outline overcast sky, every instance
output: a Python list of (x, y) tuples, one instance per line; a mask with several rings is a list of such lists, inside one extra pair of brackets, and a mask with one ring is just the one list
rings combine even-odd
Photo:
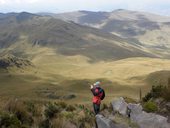
[(126, 9), (130, 10), (143, 11), (155, 13), (165, 15), (169, 15), (170, 17), (170, 0), (0, 0), (0, 12), (6, 13), (7, 12), (20, 12), (25, 11), (33, 13), (38, 12), (52, 12), (54, 13), (67, 12), (79, 10), (98, 11), (112, 11), (116, 9)]

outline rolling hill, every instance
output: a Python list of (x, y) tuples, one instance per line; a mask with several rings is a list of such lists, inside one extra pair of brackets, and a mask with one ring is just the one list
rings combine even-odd
[[(23, 12), (21, 13), (16, 13), (0, 14), (0, 53), (3, 59), (2, 60), (3, 63), (7, 61), (12, 65), (16, 65), (22, 63), (22, 67), (13, 66), (6, 70), (0, 69), (0, 79), (1, 83), (0, 88), (0, 95), (4, 97), (17, 97), (38, 99), (57, 100), (63, 97), (67, 97), (74, 96), (75, 98), (70, 100), (70, 102), (85, 102), (89, 103), (91, 98), (89, 89), (89, 85), (97, 80), (101, 80), (104, 84), (104, 87), (107, 93), (107, 97), (105, 101), (110, 101), (110, 98), (117, 95), (133, 97), (134, 98), (138, 98), (138, 94), (139, 88), (143, 88), (143, 92), (147, 92), (151, 87), (147, 82), (146, 77), (151, 73), (163, 70), (170, 70), (170, 60), (166, 59), (162, 55), (152, 51), (151, 49), (140, 43), (136, 39), (128, 38), (124, 38), (99, 29), (81, 25), (77, 23), (63, 21), (49, 16), (45, 16)], [(12, 55), (8, 60), (4, 59), (6, 55)], [(31, 66), (26, 66), (29, 62)], [(81, 98), (85, 99), (82, 101)]]
[(56, 18), (61, 19), (62, 19), (69, 22), (72, 21), (79, 24), (92, 27), (97, 28), (105, 32), (109, 32), (113, 34), (115, 34), (123, 38), (128, 38), (134, 43), (137, 45), (143, 46), (159, 56), (164, 56), (162, 57), (170, 58), (169, 53), (170, 53), (169, 48), (170, 50), (170, 34), (169, 36), (170, 30), (170, 18), (166, 16), (162, 16), (145, 12), (139, 12), (120, 9), (110, 12), (98, 12), (82, 11), (72, 12), (57, 14), (52, 14), (50, 15)]
[[(139, 47), (129, 44), (126, 40), (114, 35), (108, 33), (102, 32), (99, 30), (88, 27), (86, 27), (73, 23), (68, 23), (54, 18), (48, 17), (39, 16), (25, 12), (17, 14), (18, 13), (7, 14), (0, 18), (0, 29), (2, 30), (0, 33), (0, 47), (5, 49), (15, 45), (15, 49), (12, 50), (14, 55), (18, 55), (22, 53), (24, 54), (26, 51), (24, 45), (21, 49), (21, 44), (25, 43), (25, 45), (31, 45), (31, 47), (39, 46), (52, 48), (56, 50), (56, 52), (61, 54), (70, 56), (71, 55), (82, 55), (88, 57), (93, 61), (102, 60), (112, 60), (121, 59), (129, 57), (157, 57), (148, 51), (143, 50)], [(19, 48), (15, 50), (18, 46)]]

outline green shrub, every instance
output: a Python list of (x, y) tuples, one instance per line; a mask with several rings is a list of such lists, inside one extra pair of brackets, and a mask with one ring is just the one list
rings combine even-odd
[(70, 111), (72, 112), (77, 109), (72, 105), (68, 105), (66, 109), (66, 111)]
[(74, 117), (74, 113), (65, 111), (64, 111), (60, 113), (60, 117), (62, 117), (68, 119), (73, 119)]
[(5, 127), (12, 128), (21, 128), (21, 123), (15, 115), (11, 115), (4, 113), (6, 114), (1, 114), (0, 117), (0, 127), (4, 127), (5, 128)]
[(150, 92), (148, 92), (145, 96), (145, 98), (144, 96), (142, 100), (145, 102), (149, 101), (152, 97), (152, 93)]
[(95, 120), (94, 116), (91, 116), (86, 114), (85, 117), (78, 119), (77, 126), (80, 127), (84, 128), (85, 126), (85, 124), (87, 124), (91, 126), (91, 127), (95, 126)]
[(25, 101), (26, 107), (29, 113), (30, 112), (32, 115), (33, 116), (41, 116), (42, 114), (42, 105), (35, 103), (31, 101), (27, 101), (26, 103)]
[(46, 117), (47, 118), (51, 118), (55, 117), (55, 115), (59, 113), (61, 110), (60, 106), (59, 106), (56, 104), (49, 103), (46, 107), (45, 111), (44, 112), (46, 113), (44, 113)]
[(135, 103), (136, 105), (137, 101), (136, 100), (129, 97), (123, 97), (125, 101), (125, 102), (130, 103)]
[(70, 122), (67, 120), (67, 121), (63, 118), (56, 118), (52, 120), (51, 123), (51, 124), (50, 128), (66, 128), (66, 125), (65, 127), (66, 123)]
[(9, 101), (9, 102), (6, 106), (7, 111), (9, 111), (9, 112), (14, 114), (21, 122), (23, 124), (32, 125), (33, 121), (33, 119), (31, 115), (27, 110), (26, 106), (22, 101), (16, 100), (13, 100)]
[(167, 86), (167, 88), (166, 86), (163, 94), (163, 97), (165, 100), (169, 102), (170, 100), (170, 85)]
[(145, 103), (144, 106), (144, 110), (147, 112), (154, 112), (158, 111), (158, 107), (157, 107), (156, 103), (152, 102), (153, 101), (149, 101)]
[(67, 104), (66, 103), (61, 101), (62, 102), (54, 103), (59, 106), (63, 109), (67, 108)]
[(159, 86), (152, 86), (152, 87), (151, 91), (146, 94), (146, 95), (143, 99), (144, 102), (146, 102), (150, 100), (152, 98), (157, 98), (162, 97), (164, 92), (165, 92), (165, 87), (161, 85), (157, 85)]
[(43, 120), (39, 125), (39, 128), (50, 128), (51, 126), (49, 119), (47, 119)]

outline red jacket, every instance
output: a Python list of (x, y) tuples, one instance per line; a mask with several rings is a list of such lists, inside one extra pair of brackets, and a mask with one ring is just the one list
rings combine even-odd
[(100, 88), (98, 87), (96, 88), (92, 88), (91, 90), (94, 96), (92, 102), (96, 104), (101, 104), (101, 97), (100, 99), (101, 95), (99, 91)]

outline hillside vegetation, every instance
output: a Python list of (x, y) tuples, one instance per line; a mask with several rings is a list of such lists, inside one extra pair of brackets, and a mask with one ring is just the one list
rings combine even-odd
[(104, 60), (106, 61), (111, 60), (116, 60), (125, 58), (130, 57), (158, 57), (146, 50), (141, 50), (140, 48), (130, 44), (124, 39), (114, 35), (107, 33), (101, 31), (93, 28), (87, 27), (82, 26), (74, 23), (68, 23), (61, 20), (50, 17), (45, 17), (32, 14), (24, 12), (20, 13), (13, 13), (7, 14), (3, 17), (0, 17), (0, 29), (2, 30), (0, 33), (0, 47), (5, 49), (3, 52), (9, 52), (21, 56), (21, 55), (26, 56), (26, 51), (35, 47), (38, 51), (38, 46), (43, 47), (51, 48), (57, 53), (55, 54), (60, 54), (68, 56), (79, 55), (85, 56), (89, 58), (91, 62), (99, 61)]
[(155, 78), (149, 78), (148, 75), (155, 72), (163, 70), (170, 70), (170, 61), (167, 59), (159, 58), (159, 56), (143, 46), (135, 45), (134, 40), (126, 39), (97, 29), (84, 26), (71, 22), (67, 22), (48, 16), (42, 16), (23, 12), (21, 13), (16, 13), (2, 14), (0, 17), (0, 42), (1, 65), (0, 72), (0, 79), (1, 83), (0, 88), (0, 93), (3, 100), (13, 97), (17, 97), (25, 99), (29, 98), (33, 99), (58, 100), (66, 100), (69, 102), (91, 103), (91, 93), (89, 90), (89, 86), (96, 81), (99, 80), (103, 83), (103, 87), (106, 91), (106, 98), (105, 102), (108, 102), (114, 96), (126, 96), (138, 99), (139, 97), (139, 91), (142, 87), (143, 96), (152, 86), (148, 81)]
[(160, 57), (164, 57), (169, 58), (170, 40), (170, 34), (169, 36), (170, 30), (170, 18), (167, 16), (162, 16), (150, 13), (144, 12), (131, 11), (127, 10), (120, 9), (110, 12), (100, 12), (80, 11), (72, 12), (57, 14), (47, 14), (57, 18), (62, 19), (68, 22), (72, 21), (79, 24), (92, 27), (97, 28), (103, 31), (118, 35), (119, 36), (126, 39), (131, 44), (139, 46), (143, 49), (143, 48), (148, 50)]

